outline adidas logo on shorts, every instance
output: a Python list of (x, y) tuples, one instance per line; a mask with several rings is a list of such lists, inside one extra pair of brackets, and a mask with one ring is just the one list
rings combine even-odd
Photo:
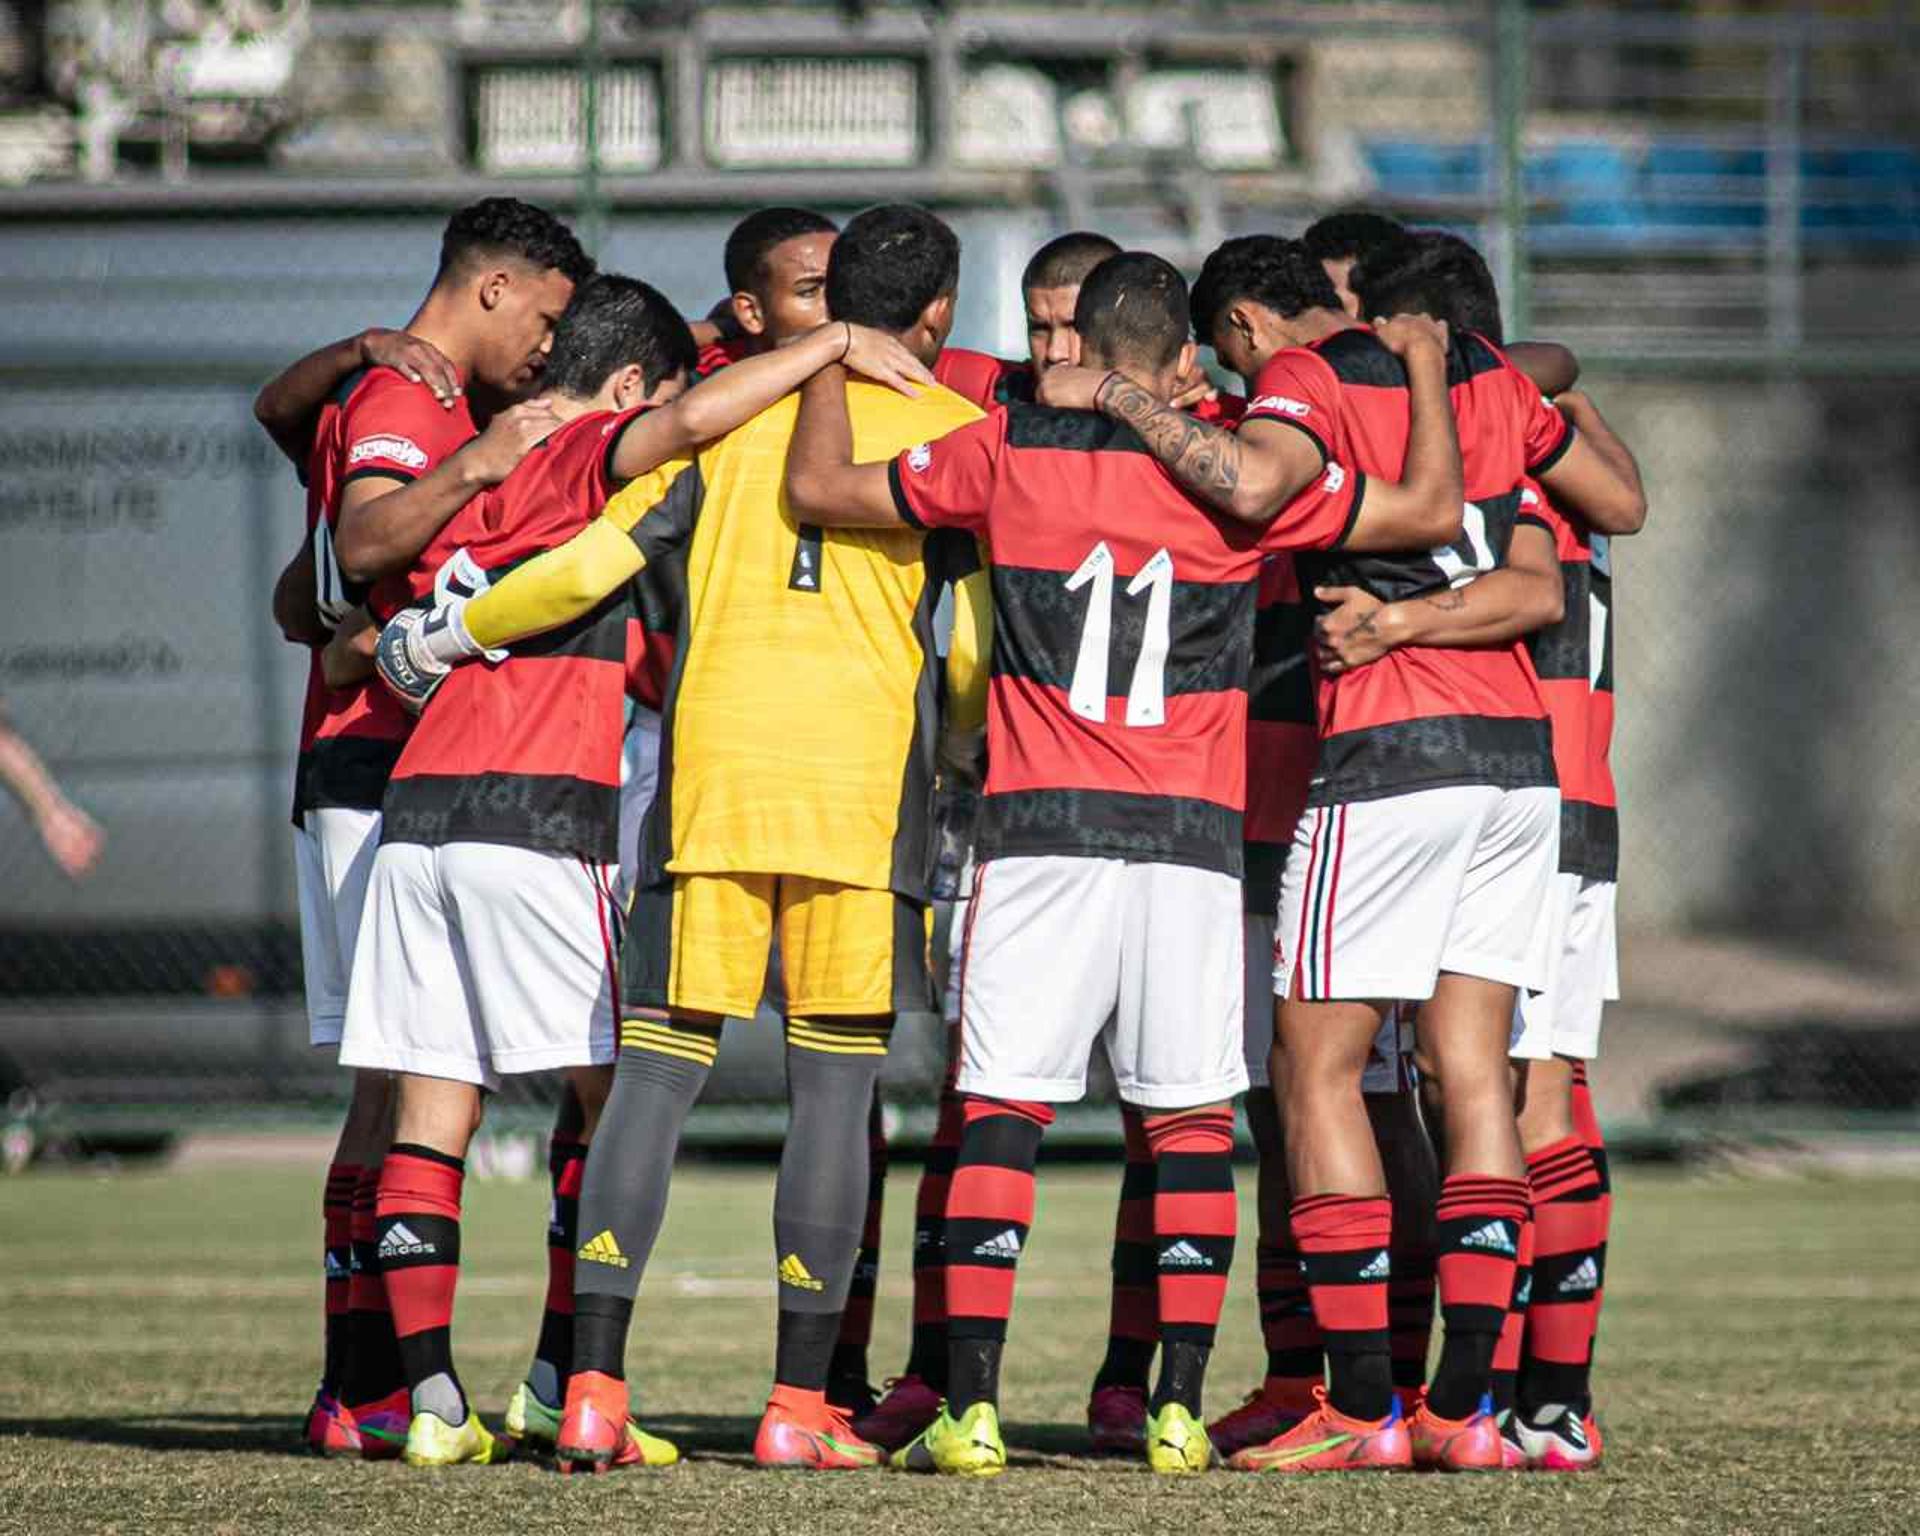
[(1159, 1254), (1158, 1263), (1161, 1268), (1212, 1268), (1211, 1259), (1184, 1239), (1172, 1244)]
[(976, 1245), (973, 1251), (975, 1256), (1010, 1260), (1017, 1259), (1022, 1250), (1021, 1240), (1017, 1230), (1010, 1228)]
[(1389, 1251), (1383, 1248), (1360, 1272), (1357, 1278), (1363, 1281), (1375, 1281), (1389, 1279), (1391, 1271)]
[(1514, 1239), (1506, 1223), (1496, 1220), (1488, 1223), (1459, 1239), (1460, 1247), (1481, 1249), (1510, 1255), (1516, 1252)]
[(1600, 1281), (1596, 1260), (1591, 1256), (1587, 1256), (1574, 1272), (1566, 1277), (1557, 1288), (1558, 1294), (1590, 1293), (1598, 1289)]
[(423, 1240), (402, 1222), (394, 1225), (383, 1235), (378, 1248), (379, 1257), (384, 1260), (401, 1257), (438, 1254), (436, 1244)]

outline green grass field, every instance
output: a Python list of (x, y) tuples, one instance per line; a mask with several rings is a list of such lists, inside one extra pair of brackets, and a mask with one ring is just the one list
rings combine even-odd
[[(651, 1425), (678, 1437), (691, 1460), (670, 1472), (564, 1479), (533, 1463), (422, 1474), (397, 1465), (321, 1464), (294, 1449), (317, 1358), (317, 1170), (273, 1163), (178, 1172), (41, 1173), (0, 1184), (0, 1531), (589, 1532), (623, 1525), (693, 1533), (1038, 1532), (1340, 1531), (1483, 1532), (1909, 1532), (1920, 1528), (1920, 1395), (1915, 1386), (1920, 1311), (1920, 1183), (1623, 1179), (1598, 1378), (1609, 1465), (1592, 1478), (1255, 1478), (1223, 1472), (1169, 1486), (1135, 1465), (1080, 1457), (1080, 1413), (1103, 1333), (1112, 1170), (1068, 1166), (1043, 1171), (1039, 1219), (1022, 1275), (1004, 1388), (1013, 1469), (978, 1487), (886, 1474), (758, 1473), (745, 1456), (771, 1365), (770, 1169), (693, 1167), (684, 1172), (638, 1316), (631, 1365)], [(456, 1353), (469, 1386), (491, 1417), (526, 1362), (543, 1287), (543, 1187), (494, 1183), (470, 1187)], [(895, 1174), (875, 1368), (897, 1367), (905, 1340), (911, 1168)], [(1258, 1378), (1247, 1238), (1212, 1378), (1212, 1407), (1226, 1406)]]

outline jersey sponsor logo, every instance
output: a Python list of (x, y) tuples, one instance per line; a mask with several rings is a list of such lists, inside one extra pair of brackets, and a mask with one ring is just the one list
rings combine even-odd
[(910, 449), (907, 455), (907, 462), (909, 469), (916, 473), (923, 473), (931, 466), (932, 450), (930, 443), (923, 442)]
[(428, 461), (428, 453), (408, 438), (395, 434), (381, 434), (359, 440), (351, 446), (348, 458), (349, 467), (373, 460), (387, 460), (415, 470), (424, 468)]
[(1308, 403), (1280, 395), (1261, 395), (1249, 402), (1246, 411), (1248, 415), (1264, 411), (1273, 412), (1297, 418), (1304, 418), (1310, 415), (1312, 408)]

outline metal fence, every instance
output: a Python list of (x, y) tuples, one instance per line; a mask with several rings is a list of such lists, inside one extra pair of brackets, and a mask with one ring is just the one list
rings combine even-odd
[[(1575, 345), (1595, 394), (1641, 454), (1655, 509), (1648, 532), (1617, 551), (1625, 987), (1599, 1082), (1616, 1120), (1808, 1124), (1837, 1109), (1911, 1127), (1920, 1108), (1920, 770), (1920, 612), (1906, 590), (1920, 565), (1914, 389), (1920, 358), (1920, 24), (1892, 6), (1744, 10), (1465, 5), (998, 6), (522, 7), (461, 5), (280, 6), (299, 31), (276, 109), (223, 119), (181, 93), (145, 101), (123, 140), (106, 140), (81, 91), (0, 111), (0, 165), (59, 172), (0, 193), (0, 698), (109, 838), (102, 870), (80, 885), (55, 874), (20, 816), (0, 808), (0, 1074), (50, 1102), (154, 1122), (151, 1106), (326, 1102), (338, 1080), (303, 1044), (286, 816), (302, 659), (271, 634), (264, 596), (299, 532), (299, 490), (247, 413), (257, 383), (307, 346), (410, 313), (447, 208), (500, 186), (577, 211), (609, 266), (646, 274), (691, 311), (719, 296), (719, 244), (738, 211), (771, 197), (843, 210), (881, 196), (936, 203), (965, 243), (959, 342), (1019, 352), (1018, 272), (1030, 248), (1059, 227), (1092, 224), (1191, 264), (1226, 233), (1281, 228), (1356, 202), (1467, 230), (1497, 259), (1513, 328)], [(769, 1095), (778, 1063), (744, 1030), (722, 1058), (737, 1098)], [(931, 1081), (937, 1042), (923, 1025), (894, 1068), (906, 1096)], [(22, 138), (64, 112), (65, 160)], [(244, 155), (210, 133), (266, 123)], [(417, 87), (399, 109), (376, 86), (401, 77)]]

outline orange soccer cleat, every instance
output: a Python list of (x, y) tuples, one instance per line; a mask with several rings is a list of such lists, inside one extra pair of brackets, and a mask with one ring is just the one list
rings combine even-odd
[(879, 1447), (857, 1436), (845, 1416), (826, 1402), (824, 1393), (803, 1391), (775, 1385), (755, 1438), (754, 1457), (760, 1466), (820, 1470), (861, 1470), (879, 1466), (884, 1455)]
[(1329, 1405), (1324, 1388), (1314, 1388), (1315, 1410), (1293, 1427), (1264, 1444), (1244, 1448), (1229, 1458), (1228, 1465), (1234, 1469), (1258, 1472), (1359, 1471), (1401, 1471), (1412, 1466), (1410, 1440), (1396, 1401), (1386, 1418), (1373, 1421), (1351, 1418)]
[(1483, 1398), (1478, 1410), (1459, 1420), (1441, 1418), (1430, 1410), (1423, 1394), (1408, 1425), (1415, 1467), (1449, 1472), (1499, 1470), (1508, 1465), (1499, 1428), (1489, 1398)]

